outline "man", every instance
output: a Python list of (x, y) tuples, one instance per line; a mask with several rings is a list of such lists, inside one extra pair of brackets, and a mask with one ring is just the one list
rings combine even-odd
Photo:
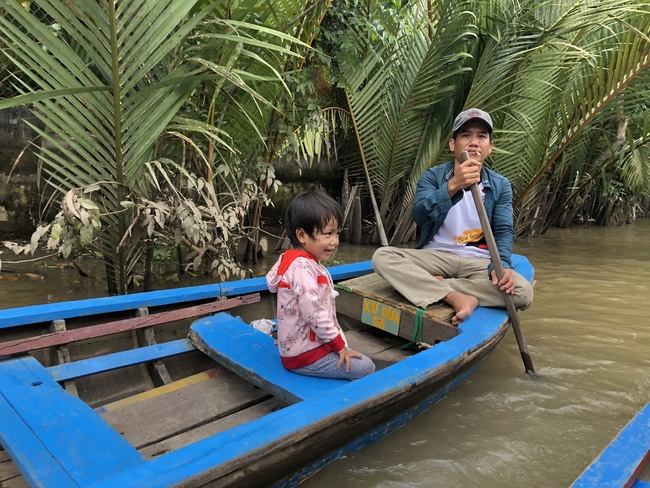
[[(378, 249), (373, 256), (373, 269), (414, 305), (424, 309), (430, 304), (443, 300), (453, 307), (455, 314), (452, 318), (452, 324), (457, 325), (466, 320), (477, 307), (505, 307), (504, 292), (513, 296), (515, 305), (520, 309), (526, 309), (533, 301), (533, 288), (527, 280), (511, 269), (511, 257), (515, 234), (513, 227), (512, 191), (509, 180), (482, 165), (493, 148), (493, 124), (489, 113), (473, 107), (459, 114), (454, 121), (449, 147), (455, 156), (454, 160), (428, 169), (418, 181), (412, 214), (413, 219), (422, 229), (421, 237), (416, 249), (385, 247)], [(479, 185), (488, 217), (504, 270), (504, 276), (498, 280), (485, 240), (479, 217), (469, 187), (475, 183)], [(468, 150), (469, 159), (463, 162), (461, 153)]]

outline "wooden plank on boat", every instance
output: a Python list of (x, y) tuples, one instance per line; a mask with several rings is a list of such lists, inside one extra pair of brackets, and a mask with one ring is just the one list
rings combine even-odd
[(262, 401), (270, 397), (269, 393), (255, 388), (251, 385), (243, 382), (230, 371), (220, 365), (212, 369), (96, 409), (103, 419), (126, 438), (135, 448), (141, 449), (218, 419), (225, 417)]
[(0, 451), (0, 487), (5, 488), (30, 488), (27, 484), (14, 463), (9, 456), (6, 451)]
[(13, 478), (3, 481), (1, 485), (0, 486), (3, 488), (30, 488), (28, 484), (27, 484), (22, 476), (18, 476)]
[(117, 352), (110, 355), (86, 359), (49, 367), (48, 371), (55, 381), (65, 381), (83, 377), (128, 366), (161, 359), (196, 350), (193, 344), (187, 339), (182, 339), (165, 343), (142, 347), (135, 349)]
[(138, 293), (116, 296), (75, 300), (0, 310), (0, 330), (28, 324), (48, 323), (58, 319), (66, 319), (95, 316), (128, 310), (134, 311), (141, 307), (163, 307), (169, 305), (178, 306), (184, 303), (211, 300), (221, 296), (221, 289), (219, 284), (205, 285)]
[[(212, 299), (222, 297), (266, 291), (268, 288), (264, 277), (220, 284), (213, 284), (130, 294), (126, 295), (78, 300), (48, 304), (44, 304), (0, 310), (0, 330), (28, 324), (48, 323), (54, 320), (94, 316), (128, 310), (135, 310), (141, 307), (153, 308)], [(362, 262), (339, 265), (328, 268), (335, 281), (347, 279), (357, 275), (373, 272), (370, 260)]]
[(372, 357), (379, 353), (392, 348), (393, 344), (388, 343), (380, 338), (375, 336), (368, 331), (348, 330), (345, 332), (345, 336), (348, 342), (349, 347), (370, 357)]
[(288, 403), (294, 403), (318, 395), (323, 391), (347, 384), (349, 380), (309, 377), (290, 372), (283, 367), (274, 339), (226, 313), (220, 313), (213, 316), (200, 319), (193, 323), (188, 334), (194, 345), (207, 355), (248, 381), (282, 399)]
[[(161, 360), (158, 359), (148, 363), (141, 363), (145, 368), (152, 381), (156, 386), (160, 386), (162, 384), (168, 384), (172, 382), (171, 377), (165, 365)], [(158, 345), (155, 336), (155, 332), (154, 327), (147, 327), (134, 331), (134, 348)], [(149, 309), (146, 307), (142, 307), (137, 310), (136, 317), (150, 316)]]
[(288, 404), (275, 397), (271, 397), (261, 402), (247, 407), (225, 416), (204, 424), (201, 424), (190, 430), (182, 432), (175, 436), (163, 439), (161, 441), (141, 449), (140, 452), (145, 458), (150, 459), (181, 448), (189, 445), (199, 440), (212, 436), (262, 417), (285, 407)]
[(0, 438), (29, 485), (55, 487), (86, 486), (122, 470), (129, 469), (145, 462), (144, 458), (80, 399), (69, 394), (53, 381), (43, 366), (30, 356), (0, 360)]
[[(414, 329), (419, 308), (410, 303), (385, 280), (376, 273), (372, 273), (364, 276), (344, 281), (337, 284), (340, 293), (337, 299), (337, 312), (349, 316), (366, 324), (386, 331), (406, 339), (412, 340), (414, 336)], [(430, 305), (422, 314), (422, 341), (432, 345), (439, 341), (449, 340), (458, 334), (458, 329), (449, 322), (454, 313), (453, 308), (443, 302)]]
[(371, 330), (360, 331), (352, 330), (347, 330), (345, 334), (351, 348), (352, 348), (370, 357), (374, 362), (377, 370), (379, 370), (396, 363), (412, 355), (413, 351), (401, 350), (396, 342), (388, 342), (383, 339), (373, 335)]
[(88, 327), (47, 334), (41, 336), (4, 342), (0, 344), (0, 356), (17, 354), (53, 346), (57, 346), (74, 342), (147, 327), (217, 312), (235, 307), (260, 301), (259, 293), (227, 299), (221, 299), (211, 303), (182, 309), (173, 310), (145, 316), (111, 322)]
[[(63, 364), (71, 362), (68, 345), (61, 345), (63, 346), (58, 346), (50, 350), (50, 361), (54, 364)], [(50, 332), (55, 333), (59, 333), (66, 330), (66, 325), (65, 320), (58, 319), (52, 322), (50, 328)], [(68, 392), (76, 396), (79, 396), (78, 390), (75, 381), (67, 381), (62, 385)]]
[[(263, 291), (268, 289), (265, 276), (256, 278), (251, 278), (223, 283), (221, 285), (221, 296), (225, 297)], [(372, 272), (371, 261), (358, 262), (339, 265), (328, 268), (334, 281), (342, 280)]]

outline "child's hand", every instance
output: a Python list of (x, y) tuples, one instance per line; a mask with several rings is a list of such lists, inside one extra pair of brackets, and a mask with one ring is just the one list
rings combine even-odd
[(340, 359), (338, 365), (339, 368), (343, 364), (344, 360), (346, 364), (346, 372), (350, 372), (351, 360), (352, 358), (356, 358), (361, 359), (362, 355), (358, 352), (354, 350), (345, 347), (338, 352)]

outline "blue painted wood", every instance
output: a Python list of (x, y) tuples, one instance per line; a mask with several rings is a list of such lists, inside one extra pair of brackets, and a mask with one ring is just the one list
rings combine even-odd
[(534, 275), (534, 269), (531, 264), (526, 257), (521, 255), (513, 254), (511, 258), (511, 262), (512, 266), (515, 270), (529, 281), (532, 282)]
[(222, 296), (228, 297), (268, 290), (265, 277), (259, 277), (255, 278), (251, 278), (242, 280), (223, 283), (221, 285), (221, 290)]
[(21, 473), (32, 486), (56, 487), (87, 486), (110, 475), (145, 463), (145, 459), (87, 405), (79, 399), (63, 390), (50, 376), (44, 367), (30, 355), (0, 361), (0, 442), (9, 453)]
[(650, 488), (650, 482), (638, 479), (632, 484), (631, 488)]
[[(261, 418), (148, 461), (147, 465), (131, 469), (107, 481), (100, 482), (92, 488), (136, 487), (161, 488), (189, 480), (212, 467), (231, 462), (256, 450), (262, 450), (288, 436), (299, 436), (302, 429), (307, 429), (313, 423), (328, 422), (328, 418), (346, 411), (360, 412), (364, 410), (364, 404), (400, 393), (404, 394), (414, 386), (427, 380), (438, 371), (458, 362), (458, 358), (464, 356), (500, 331), (507, 321), (507, 312), (503, 309), (487, 309), (479, 307), (460, 327), (462, 333), (452, 339), (372, 374), (334, 389), (323, 389), (319, 395), (294, 404)], [(350, 442), (341, 452), (346, 452), (351, 448), (357, 449), (376, 441), (393, 429), (393, 421), (378, 428), (373, 436), (365, 436), (357, 443)], [(452, 379), (425, 401), (429, 406), (449, 393), (459, 383)], [(395, 428), (402, 424), (398, 417)]]
[[(621, 431), (604, 450), (573, 484), (572, 488), (592, 487), (607, 488), (619, 488), (625, 486), (637, 476), (642, 462), (647, 462), (650, 455), (650, 402), (621, 430)], [(638, 485), (636, 483), (632, 486), (640, 486), (644, 483), (640, 481)]]
[(67, 319), (75, 317), (81, 317), (128, 310), (136, 310), (141, 307), (154, 307), (214, 298), (221, 295), (221, 287), (217, 284), (199, 286), (140, 293), (129, 295), (106, 297), (30, 306), (11, 309), (0, 310), (0, 329), (29, 324), (52, 321), (58, 319)]
[[(213, 284), (180, 288), (118, 296), (88, 299), (50, 304), (36, 305), (11, 309), (0, 310), (0, 329), (35, 323), (48, 322), (58, 319), (66, 319), (129, 310), (136, 310), (141, 307), (149, 307), (169, 305), (213, 298), (219, 296), (232, 296), (268, 290), (264, 276), (219, 284)], [(334, 280), (339, 280), (370, 273), (372, 269), (370, 260), (364, 262), (340, 265), (329, 268)]]
[(46, 368), (54, 380), (60, 382), (82, 377), (119, 368), (156, 360), (188, 352), (196, 349), (189, 339), (183, 339), (160, 344), (142, 347), (136, 349), (118, 352), (109, 355), (86, 359), (54, 366)]
[[(233, 296), (261, 291), (268, 289), (265, 277), (257, 277), (238, 281), (234, 281), (221, 284), (222, 290), (222, 296)], [(337, 281), (365, 275), (373, 272), (371, 261), (361, 262), (339, 265), (328, 268), (328, 270), (332, 276), (333, 280)]]
[[(486, 309), (479, 307), (460, 327), (461, 333), (456, 337), (389, 367), (354, 382), (344, 381), (344, 385), (337, 388), (321, 388), (320, 394), (261, 418), (122, 471), (116, 468), (114, 476), (97, 482), (92, 488), (136, 487), (161, 488), (183, 482), (190, 483), (193, 478), (216, 466), (232, 462), (255, 451), (264, 452), (270, 446), (289, 436), (297, 436), (315, 422), (327, 425), (328, 418), (348, 411), (353, 415), (364, 411), (369, 402), (399, 394), (406, 395), (411, 388), (427, 380), (442, 369), (447, 370), (450, 364), (456, 364), (459, 357), (465, 357), (482, 344), (501, 333), (507, 320), (507, 311), (499, 309)], [(340, 454), (352, 448), (360, 448), (384, 436), (443, 397), (472, 371), (450, 381), (419, 404), (384, 425), (378, 427), (368, 434), (342, 448)], [(515, 269), (532, 281), (533, 269), (524, 257)], [(280, 367), (277, 351), (274, 345), (272, 349)], [(264, 335), (251, 328), (251, 332)]]
[(371, 261), (364, 261), (335, 266), (328, 268), (328, 270), (335, 281), (343, 280), (365, 275), (374, 272)]
[(0, 397), (0, 438), (0, 444), (13, 458), (22, 460), (17, 466), (29, 486), (34, 486), (58, 488), (68, 488), (72, 486), (78, 486), (65, 470), (34, 434), (29, 427), (22, 421), (4, 398)]
[(379, 439), (383, 438), (404, 425), (414, 418), (423, 413), (442, 399), (452, 390), (461, 384), (483, 364), (488, 359), (488, 355), (484, 359), (461, 375), (460, 375), (419, 403), (410, 408), (406, 409), (388, 423), (380, 425), (361, 437), (331, 453), (326, 457), (309, 466), (307, 466), (276, 484), (273, 488), (295, 488), (305, 479), (312, 474), (319, 471), (328, 464), (344, 456), (346, 452), (359, 450)]
[(191, 326), (189, 335), (195, 346), (216, 361), (257, 386), (267, 390), (289, 403), (293, 403), (319, 395), (325, 390), (342, 386), (350, 382), (347, 380), (309, 377), (286, 370), (282, 365), (278, 350), (273, 338), (249, 326), (240, 319), (225, 313), (220, 313), (213, 316), (196, 320)]

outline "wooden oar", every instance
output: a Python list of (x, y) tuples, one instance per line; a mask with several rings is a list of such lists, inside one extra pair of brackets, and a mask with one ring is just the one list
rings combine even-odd
[[(475, 182), (470, 188), (482, 227), (487, 246), (499, 281), (504, 276), (504, 270), (501, 260), (488, 218), (480, 191), (478, 186)], [(512, 295), (504, 293), (505, 302), (511, 324), (516, 337), (525, 368), (526, 373), (532, 375), (536, 375), (532, 361), (522, 332), (517, 309), (514, 303), (514, 299)], [(461, 152), (461, 158), (463, 162), (469, 159), (469, 155), (467, 151)]]

